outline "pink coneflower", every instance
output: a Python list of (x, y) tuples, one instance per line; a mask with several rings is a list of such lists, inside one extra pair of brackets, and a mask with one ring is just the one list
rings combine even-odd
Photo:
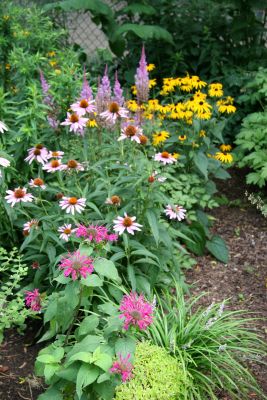
[(5, 168), (10, 166), (10, 161), (5, 158), (0, 157), (0, 166)]
[(93, 225), (86, 226), (84, 225), (79, 225), (77, 229), (76, 230), (76, 236), (78, 237), (82, 237), (91, 242), (100, 243), (104, 241), (116, 241), (118, 237), (117, 236), (116, 234), (109, 234), (107, 228), (103, 226)]
[(167, 178), (162, 176), (158, 176), (158, 172), (157, 171), (153, 171), (151, 175), (151, 176), (148, 177), (148, 181), (149, 183), (153, 183), (155, 180), (161, 183), (165, 182)]
[(172, 205), (167, 205), (164, 211), (167, 216), (171, 219), (176, 219), (179, 221), (185, 219), (186, 210), (182, 207), (177, 205), (171, 206)]
[(0, 133), (4, 133), (4, 131), (8, 131), (8, 129), (6, 125), (1, 121), (0, 122)]
[(101, 117), (106, 120), (106, 122), (110, 123), (111, 124), (115, 124), (117, 119), (120, 117), (121, 118), (127, 118), (128, 116), (128, 111), (126, 108), (122, 107), (120, 107), (118, 103), (114, 102), (111, 102), (108, 107), (108, 110), (105, 111), (100, 114), (100, 118)]
[(39, 221), (35, 219), (32, 220), (27, 222), (23, 225), (23, 230), (29, 232), (34, 228), (37, 229), (39, 224)]
[(58, 237), (63, 240), (67, 242), (68, 242), (71, 235), (73, 233), (77, 230), (76, 229), (72, 229), (72, 225), (70, 224), (66, 224), (58, 228), (58, 232), (59, 232), (62, 234)]
[(30, 308), (34, 311), (40, 311), (41, 309), (41, 300), (40, 296), (39, 289), (35, 289), (31, 292), (32, 291), (25, 291), (25, 298), (26, 306)]
[(48, 172), (49, 172), (53, 173), (57, 171), (61, 171), (64, 167), (64, 166), (61, 162), (61, 160), (55, 159), (52, 160), (48, 162), (48, 163), (44, 165), (42, 169)]
[(121, 375), (122, 381), (124, 382), (131, 379), (133, 376), (132, 372), (133, 366), (131, 362), (128, 362), (131, 356), (129, 352), (126, 357), (124, 357), (120, 354), (117, 356), (119, 356), (118, 360), (114, 361), (112, 366), (109, 371), (112, 373), (118, 374)]
[(61, 123), (61, 125), (70, 126), (70, 132), (72, 131), (75, 133), (82, 133), (84, 128), (86, 127), (86, 124), (88, 120), (88, 118), (84, 118), (79, 115), (76, 113), (72, 113), (72, 114), (68, 112), (67, 115), (67, 117), (65, 121)]
[(47, 161), (48, 157), (48, 150), (41, 144), (39, 144), (34, 147), (29, 149), (28, 150), (28, 155), (25, 159), (25, 161), (29, 162), (30, 165), (34, 160), (44, 165)]
[(140, 330), (144, 330), (153, 323), (153, 305), (145, 301), (145, 300), (142, 294), (138, 297), (138, 293), (132, 292), (128, 295), (124, 295), (121, 303), (119, 309), (122, 313), (119, 318), (125, 318), (124, 323), (124, 329), (128, 330), (129, 326), (138, 326)]
[(42, 179), (38, 177), (39, 178), (32, 179), (30, 180), (29, 185), (30, 187), (35, 188), (40, 188), (44, 190), (46, 187), (46, 185), (44, 183), (43, 179)]
[(131, 141), (135, 141), (138, 143), (140, 143), (140, 138), (143, 134), (143, 133), (142, 129), (136, 126), (132, 125), (127, 125), (121, 130), (121, 134), (117, 141), (120, 141), (126, 139), (130, 139)]
[(64, 154), (64, 152), (62, 151), (49, 151), (49, 153), (47, 157), (47, 159), (55, 158), (60, 159), (61, 159)]
[(116, 206), (120, 206), (121, 204), (121, 198), (119, 196), (115, 195), (111, 196), (111, 197), (106, 199), (105, 204), (113, 205)]
[(75, 160), (69, 160), (67, 163), (67, 164), (62, 165), (62, 170), (66, 170), (73, 171), (73, 170), (80, 171), (84, 171), (84, 168), (81, 163), (79, 163)]
[(155, 162), (156, 161), (160, 161), (161, 162), (165, 165), (167, 164), (171, 164), (177, 162), (177, 159), (172, 156), (172, 154), (171, 154), (166, 151), (165, 151), (161, 153), (157, 153), (154, 157)]
[(86, 99), (85, 98), (71, 105), (71, 108), (77, 115), (82, 116), (86, 114), (87, 113), (92, 113), (96, 112), (96, 106), (92, 103), (94, 103), (94, 100)]
[(75, 212), (81, 213), (84, 209), (86, 206), (86, 198), (81, 198), (79, 199), (75, 197), (63, 197), (59, 204), (62, 209), (66, 211), (66, 213), (70, 213), (74, 216)]
[(93, 259), (90, 258), (85, 255), (82, 255), (78, 250), (76, 251), (68, 254), (68, 257), (64, 258), (62, 258), (60, 262), (59, 269), (65, 270), (64, 271), (64, 276), (68, 276), (71, 275), (72, 280), (77, 280), (80, 276), (84, 278), (85, 278), (93, 272), (94, 268), (93, 263)]
[(5, 198), (7, 201), (7, 203), (11, 203), (11, 207), (13, 207), (16, 203), (25, 202), (32, 202), (34, 198), (32, 194), (31, 193), (27, 193), (27, 189), (25, 188), (19, 188), (21, 187), (17, 188), (13, 191), (12, 190), (8, 190), (5, 192), (9, 195), (5, 196)]
[(119, 233), (120, 236), (125, 230), (126, 229), (128, 233), (134, 235), (134, 230), (141, 231), (140, 227), (142, 227), (142, 225), (133, 221), (137, 220), (135, 216), (131, 217), (129, 217), (125, 212), (123, 217), (118, 216), (113, 222), (115, 223), (114, 228), (115, 231)]

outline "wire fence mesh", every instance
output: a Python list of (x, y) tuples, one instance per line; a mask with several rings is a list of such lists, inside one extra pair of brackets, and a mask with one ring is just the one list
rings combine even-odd
[[(84, 52), (90, 55), (94, 54), (97, 49), (109, 49), (108, 41), (100, 26), (96, 25), (92, 19), (92, 16), (90, 12), (79, 11), (65, 12), (63, 11), (59, 13), (51, 13), (52, 16), (57, 24), (65, 28), (69, 32), (68, 39), (70, 44), (77, 44), (83, 48)], [(22, 7), (28, 7), (32, 5), (42, 6), (56, 1), (54, 0), (14, 0), (13, 3)], [(125, 4), (124, 1), (117, 1), (108, 0), (103, 1), (115, 11), (119, 10)]]

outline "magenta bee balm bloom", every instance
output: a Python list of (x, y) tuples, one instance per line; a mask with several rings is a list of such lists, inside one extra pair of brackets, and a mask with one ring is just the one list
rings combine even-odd
[(128, 353), (126, 357), (122, 357), (121, 353), (120, 355), (119, 353), (119, 359), (113, 362), (113, 364), (109, 371), (112, 373), (121, 375), (122, 381), (124, 382), (132, 378), (133, 374), (132, 373), (133, 366), (131, 362), (129, 362), (129, 359), (131, 355)]
[(32, 291), (25, 291), (25, 298), (26, 306), (30, 308), (34, 311), (40, 311), (41, 309), (41, 301), (40, 296), (39, 289), (35, 289), (31, 292)]
[(138, 297), (138, 293), (132, 292), (128, 295), (124, 295), (119, 310), (122, 311), (120, 318), (125, 318), (124, 323), (124, 329), (128, 330), (129, 326), (133, 325), (134, 326), (138, 326), (140, 330), (146, 330), (148, 326), (152, 325), (153, 319), (153, 305), (145, 301), (145, 300), (142, 294)]
[(68, 254), (68, 257), (64, 258), (60, 261), (59, 269), (64, 270), (64, 276), (68, 277), (69, 276), (71, 275), (72, 280), (77, 280), (80, 276), (84, 278), (85, 278), (93, 272), (94, 268), (93, 263), (93, 259), (90, 258), (85, 255), (83, 255), (78, 251), (71, 253)]

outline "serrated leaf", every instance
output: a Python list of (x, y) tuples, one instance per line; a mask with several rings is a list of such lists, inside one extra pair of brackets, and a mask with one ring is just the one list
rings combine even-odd
[(85, 317), (81, 323), (78, 329), (78, 335), (82, 336), (83, 335), (87, 334), (95, 330), (99, 324), (99, 318), (95, 315), (92, 315)]
[(95, 274), (92, 274), (86, 277), (81, 279), (81, 284), (88, 287), (99, 287), (103, 286), (103, 281), (99, 276)]
[(114, 263), (110, 260), (108, 260), (104, 258), (99, 258), (94, 261), (94, 270), (100, 275), (116, 281), (120, 283), (122, 281), (121, 280), (118, 274), (117, 268), (116, 268)]
[(79, 399), (80, 399), (82, 395), (83, 389), (92, 383), (98, 378), (99, 374), (99, 368), (93, 365), (83, 364), (80, 368), (77, 375), (76, 387), (76, 391)]

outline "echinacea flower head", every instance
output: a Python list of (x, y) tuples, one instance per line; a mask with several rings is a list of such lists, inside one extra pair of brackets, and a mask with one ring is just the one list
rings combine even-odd
[(64, 225), (59, 227), (58, 230), (59, 233), (61, 233), (59, 237), (63, 240), (67, 242), (68, 242), (71, 235), (71, 234), (75, 232), (76, 230), (75, 228), (73, 229), (71, 224), (64, 224)]
[(137, 292), (132, 292), (128, 295), (124, 295), (121, 302), (119, 309), (122, 313), (119, 318), (124, 318), (124, 329), (128, 330), (130, 326), (134, 326), (139, 328), (141, 330), (145, 330), (152, 324), (153, 320), (153, 305), (146, 301), (145, 300), (143, 295), (138, 296)]
[(142, 145), (146, 145), (148, 141), (148, 137), (142, 134), (143, 135), (140, 135), (139, 139), (140, 141), (141, 146)]
[(64, 153), (63, 151), (49, 151), (47, 158), (47, 159), (54, 158), (61, 159), (63, 157)]
[(10, 161), (5, 158), (0, 157), (0, 167), (4, 167), (5, 168), (10, 166)]
[(178, 205), (173, 205), (175, 206), (169, 205), (167, 205), (164, 211), (167, 217), (168, 215), (169, 219), (176, 219), (179, 221), (185, 219), (186, 211), (184, 208)]
[(88, 119), (81, 116), (76, 113), (69, 113), (68, 111), (67, 116), (67, 117), (65, 121), (61, 123), (61, 125), (68, 126), (70, 126), (70, 132), (78, 133), (82, 135), (83, 133), (83, 131), (86, 126)]
[(113, 205), (116, 206), (120, 206), (121, 204), (121, 198), (119, 196), (115, 195), (111, 196), (111, 197), (106, 199), (105, 204)]
[(30, 232), (33, 229), (38, 229), (39, 223), (39, 221), (35, 219), (31, 219), (33, 220), (26, 222), (23, 226), (23, 230), (26, 231)]
[(84, 171), (84, 169), (83, 165), (75, 160), (69, 160), (67, 163), (67, 164), (62, 165), (62, 170), (75, 171), (73, 170), (80, 171)]
[(35, 160), (43, 165), (47, 162), (48, 158), (48, 150), (41, 144), (37, 144), (35, 147), (28, 149), (28, 155), (25, 159), (25, 161), (26, 161), (30, 164)]
[(41, 309), (41, 299), (39, 291), (39, 289), (35, 289), (32, 291), (25, 291), (25, 298), (26, 306), (30, 308), (34, 311), (40, 311)]
[(142, 48), (141, 56), (139, 64), (139, 66), (137, 69), (135, 77), (135, 83), (137, 99), (138, 104), (141, 104), (146, 103), (149, 97), (149, 74), (148, 74), (146, 58), (144, 46)]
[(29, 185), (32, 188), (40, 188), (44, 190), (46, 187), (46, 185), (44, 183), (43, 179), (42, 179), (38, 177), (39, 178), (32, 179), (30, 180)]
[(84, 98), (73, 104), (71, 106), (72, 111), (73, 111), (80, 116), (82, 116), (86, 114), (87, 113), (94, 113), (96, 110), (96, 106), (92, 103), (94, 103), (94, 100), (92, 100)]
[(4, 133), (4, 131), (8, 131), (8, 129), (6, 125), (1, 121), (0, 122), (0, 133)]
[(48, 162), (48, 163), (44, 165), (42, 169), (48, 172), (55, 173), (53, 172), (61, 171), (63, 169), (63, 165), (59, 159), (54, 159)]
[(214, 157), (214, 158), (223, 163), (231, 163), (233, 161), (233, 157), (231, 153), (223, 152), (216, 152), (215, 156)]
[(131, 362), (129, 360), (131, 356), (129, 352), (126, 357), (124, 357), (120, 354), (118, 355), (118, 359), (115, 361), (114, 361), (112, 366), (109, 371), (112, 373), (121, 375), (122, 381), (123, 382), (124, 382), (131, 379), (133, 376), (132, 372), (133, 366)]
[(164, 152), (158, 153), (154, 156), (154, 160), (157, 161), (161, 162), (165, 165), (168, 164), (172, 164), (176, 162), (177, 162), (177, 160), (176, 158), (172, 156), (172, 154), (166, 151), (162, 151)]
[(115, 124), (118, 118), (127, 118), (128, 116), (128, 111), (126, 108), (119, 106), (119, 104), (115, 102), (111, 102), (108, 106), (108, 109), (100, 114), (100, 117), (104, 119), (107, 123), (109, 123), (113, 125)]
[(148, 177), (148, 181), (149, 183), (153, 183), (153, 182), (157, 181), (161, 183), (165, 182), (167, 178), (162, 176), (158, 176), (158, 172), (157, 171), (153, 171), (151, 175)]
[(83, 225), (79, 225), (76, 230), (76, 236), (78, 237), (82, 237), (87, 240), (91, 242), (98, 243), (100, 243), (104, 241), (116, 241), (118, 237), (114, 234), (109, 234), (107, 228), (103, 226), (95, 225), (91, 225), (87, 226)]
[(5, 198), (7, 201), (7, 203), (11, 203), (11, 207), (13, 207), (16, 203), (25, 202), (32, 202), (34, 198), (32, 194), (31, 193), (27, 193), (27, 189), (25, 188), (19, 188), (21, 187), (17, 188), (13, 191), (12, 190), (8, 190), (6, 191), (7, 195)]
[(74, 216), (75, 212), (80, 213), (83, 211), (86, 206), (86, 200), (85, 198), (81, 198), (79, 199), (75, 197), (65, 197), (65, 195), (59, 203), (60, 207), (68, 213), (70, 213)]
[(136, 218), (135, 216), (131, 217), (124, 213), (124, 217), (121, 217), (119, 216), (113, 221), (115, 225), (114, 226), (114, 231), (119, 233), (120, 236), (125, 230), (129, 233), (133, 235), (134, 235), (134, 231), (141, 231), (140, 227), (144, 226), (136, 222), (133, 222), (137, 219)]
[(85, 278), (89, 275), (91, 275), (94, 269), (93, 263), (93, 259), (86, 256), (87, 255), (82, 255), (78, 250), (76, 251), (68, 254), (68, 257), (62, 258), (60, 262), (59, 269), (64, 270), (64, 276), (68, 277), (69, 276), (71, 275), (72, 280), (77, 280), (80, 276), (84, 278)]
[(142, 134), (142, 129), (134, 125), (127, 125), (122, 128), (120, 138), (119, 136), (118, 141), (124, 140), (125, 139), (129, 139), (138, 143), (140, 143), (140, 137)]

